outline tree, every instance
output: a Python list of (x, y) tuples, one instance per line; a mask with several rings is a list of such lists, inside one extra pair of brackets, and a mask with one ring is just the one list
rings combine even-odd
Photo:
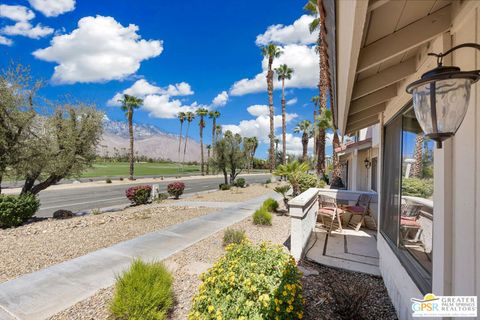
[(134, 110), (139, 108), (143, 104), (143, 100), (131, 95), (124, 94), (123, 98), (118, 101), (122, 103), (121, 109), (124, 111), (128, 121), (130, 141), (129, 160), (130, 165), (129, 166), (129, 180), (134, 180), (134, 139), (133, 118)]
[(283, 149), (282, 158), (282, 163), (285, 164), (286, 162), (286, 112), (285, 89), (285, 79), (290, 80), (294, 71), (293, 69), (288, 67), (285, 63), (276, 68), (275, 70), (278, 76), (278, 80), (282, 82), (282, 97), (281, 101), (282, 107), (282, 145)]
[(184, 112), (179, 112), (177, 116), (180, 122), (180, 133), (179, 137), (178, 154), (178, 160), (180, 163), (180, 157), (181, 147), (182, 137), (183, 125), (186, 116)]
[(318, 115), (324, 114), (325, 109), (320, 106), (320, 96), (314, 96), (311, 100), (316, 108), (318, 108), (317, 116), (314, 120), (314, 124), (315, 146), (314, 145), (316, 156), (317, 156), (316, 163), (316, 169), (317, 175), (321, 176), (325, 176), (325, 157), (326, 135), (326, 131), (325, 127), (318, 124)]
[(267, 87), (269, 103), (270, 130), (269, 134), (270, 142), (269, 154), (270, 164), (270, 172), (274, 172), (273, 171), (275, 167), (274, 142), (275, 137), (274, 134), (274, 117), (273, 94), (273, 73), (272, 66), (274, 59), (279, 57), (282, 53), (279, 47), (272, 43), (271, 43), (261, 48), (262, 55), (267, 58), (268, 62), (268, 69), (266, 77), (267, 81)]
[(212, 144), (211, 146), (210, 144), (206, 146), (207, 150), (207, 154), (206, 171), (207, 176), (209, 173), (209, 163), (211, 162), (209, 162), (211, 155)]
[(302, 161), (307, 163), (308, 159), (308, 144), (309, 140), (312, 136), (312, 125), (310, 121), (308, 120), (302, 120), (294, 129), (294, 133), (298, 133), (302, 132)]
[(256, 150), (258, 146), (258, 139), (255, 137), (244, 137), (243, 140), (243, 144), (246, 160), (246, 169), (247, 169), (249, 173), (250, 171), (253, 167), (253, 161)]
[[(242, 149), (242, 137), (238, 134), (234, 134), (230, 131), (226, 131), (222, 139), (216, 141), (211, 162), (218, 169), (223, 172), (225, 184), (232, 184), (243, 169), (245, 165), (245, 155)], [(228, 178), (228, 171), (230, 177)]]
[(275, 147), (275, 153), (278, 153), (278, 145), (280, 141), (278, 138), (276, 138), (274, 139)]
[(412, 176), (414, 177), (421, 178), (423, 174), (423, 154), (424, 136), (422, 132), (421, 132), (416, 135), (416, 138), (414, 154), (415, 162), (413, 168)]
[(216, 125), (215, 128), (215, 142), (222, 134), (222, 126), (220, 125)]
[(205, 174), (204, 161), (203, 138), (203, 130), (206, 126), (204, 117), (209, 114), (208, 110), (204, 108), (200, 108), (196, 110), (196, 114), (200, 117), (199, 124), (200, 146), (201, 152), (201, 172), (203, 176)]
[(185, 113), (185, 118), (187, 121), (187, 125), (185, 141), (184, 148), (183, 161), (181, 162), (185, 162), (185, 158), (187, 145), (189, 135), (188, 137), (188, 135), (190, 124), (194, 119), (195, 118), (195, 114), (192, 112), (189, 111)]
[(212, 145), (216, 144), (215, 143), (216, 133), (216, 119), (221, 115), (219, 111), (215, 110), (214, 111), (210, 111), (208, 115), (211, 120), (212, 118)]
[(301, 163), (297, 161), (293, 161), (283, 165), (280, 165), (274, 173), (274, 175), (279, 176), (286, 176), (288, 180), (292, 187), (293, 193), (293, 197), (297, 196), (300, 192), (300, 183), (299, 183), (301, 176), (308, 171), (309, 167), (308, 163), (306, 162)]

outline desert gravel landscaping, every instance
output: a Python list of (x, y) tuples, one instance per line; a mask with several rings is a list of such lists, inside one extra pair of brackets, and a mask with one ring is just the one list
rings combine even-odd
[(90, 252), (111, 246), (119, 242), (123, 241), (204, 215), (214, 212), (216, 209), (206, 208), (178, 207), (162, 207), (158, 204), (150, 204), (141, 206), (128, 208), (121, 211), (79, 217), (63, 220), (56, 220), (50, 219), (32, 223), (16, 228), (0, 230), (0, 283), (7, 281), (24, 274), (28, 273), (71, 259), (81, 256)]
[[(164, 261), (167, 267), (173, 272), (174, 278), (175, 306), (169, 318), (170, 319), (186, 319), (191, 305), (191, 301), (200, 283), (199, 275), (208, 269), (218, 258), (224, 254), (224, 250), (222, 244), (224, 231), (220, 231), (188, 248), (172, 256)], [(108, 309), (110, 300), (113, 296), (113, 286), (108, 288), (100, 290), (97, 294), (52, 317), (51, 320), (94, 320), (104, 320), (109, 319), (109, 313)], [(232, 226), (232, 228), (245, 230), (248, 238), (255, 243), (266, 241), (282, 244), (286, 242), (289, 236), (290, 230), (290, 224), (289, 217), (283, 216), (274, 216), (272, 221), (273, 225), (271, 227), (254, 225), (250, 217)]]
[(244, 201), (261, 196), (270, 192), (279, 184), (275, 183), (270, 183), (266, 185), (262, 184), (252, 184), (245, 188), (232, 187), (230, 190), (212, 192), (200, 194), (187, 198), (183, 198), (183, 200), (190, 201), (204, 201), (227, 202), (240, 202)]

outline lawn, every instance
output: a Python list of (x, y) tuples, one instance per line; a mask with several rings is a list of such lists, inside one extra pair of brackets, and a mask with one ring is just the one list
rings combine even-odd
[[(196, 173), (200, 171), (200, 167), (197, 165), (183, 165), (183, 172), (180, 165), (173, 163), (135, 163), (135, 176), (162, 175), (172, 175), (184, 173)], [(92, 168), (84, 172), (81, 176), (82, 178), (103, 177), (122, 176), (127, 177), (129, 173), (129, 162), (122, 162), (108, 163), (100, 162), (94, 164)]]

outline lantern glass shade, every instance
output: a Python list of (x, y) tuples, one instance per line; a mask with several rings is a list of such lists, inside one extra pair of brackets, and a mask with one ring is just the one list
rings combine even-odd
[[(423, 83), (415, 87), (412, 91), (414, 108), (416, 117), (420, 125), (426, 136), (442, 141), (455, 134), (464, 119), (468, 106), (469, 102), (472, 79), (466, 78), (451, 78), (449, 79), (435, 80)], [(432, 109), (432, 101), (435, 105)]]

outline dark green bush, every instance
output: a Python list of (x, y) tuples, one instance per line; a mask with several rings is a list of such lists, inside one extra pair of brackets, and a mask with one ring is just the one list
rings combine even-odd
[(223, 246), (226, 246), (233, 243), (237, 244), (241, 243), (245, 238), (246, 240), (246, 235), (244, 230), (238, 230), (230, 228), (227, 228), (224, 233), (223, 242)]
[(323, 180), (319, 180), (317, 184), (317, 187), (320, 188), (325, 188), (326, 186), (326, 182)]
[(272, 198), (267, 198), (263, 203), (263, 208), (270, 212), (274, 212), (278, 209), (279, 205), (277, 201), (276, 200)]
[(414, 196), (429, 199), (433, 194), (433, 180), (431, 179), (407, 178), (402, 179), (402, 195), (409, 196)]
[(253, 215), (253, 223), (257, 225), (272, 225), (272, 215), (270, 212), (269, 213), (265, 207), (261, 207), (261, 208), (255, 211)]
[(266, 179), (265, 184), (270, 184), (271, 183), (271, 179), (269, 178), (270, 179)]
[(121, 276), (117, 278), (114, 297), (111, 304), (110, 309), (115, 318), (121, 320), (128, 320), (132, 319), (139, 320), (160, 320), (167, 319), (168, 312), (173, 304), (173, 288), (172, 290), (173, 277), (163, 265), (159, 263), (145, 263), (140, 260), (135, 260), (128, 271)]
[(316, 175), (305, 173), (303, 173), (299, 175), (298, 180), (300, 191), (301, 194), (310, 188), (314, 188), (317, 187), (318, 181)]
[(165, 200), (169, 198), (169, 195), (166, 193), (159, 193), (156, 199), (157, 202), (160, 202)]
[(15, 227), (21, 225), (32, 217), (38, 209), (40, 205), (40, 201), (35, 195), (31, 194), (24, 195), (20, 196), (14, 195), (0, 195), (0, 227), (3, 228)]
[(220, 184), (219, 187), (219, 189), (224, 191), (232, 189), (230, 188), (232, 187), (228, 184)]
[(246, 185), (246, 180), (243, 178), (238, 178), (237, 180), (236, 178), (235, 185), (237, 187), (244, 188)]

